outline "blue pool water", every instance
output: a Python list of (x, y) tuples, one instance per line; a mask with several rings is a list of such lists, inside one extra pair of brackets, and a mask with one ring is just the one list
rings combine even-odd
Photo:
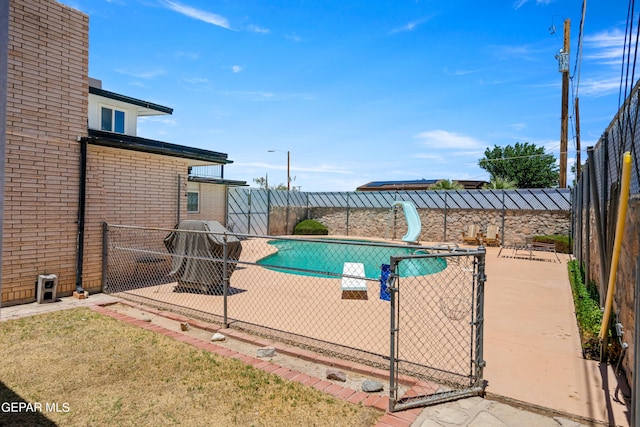
[[(358, 262), (364, 264), (366, 278), (379, 279), (382, 264), (389, 264), (391, 256), (407, 255), (417, 251), (410, 248), (378, 246), (355, 244), (343, 244), (348, 240), (328, 239), (323, 242), (313, 242), (302, 240), (275, 240), (268, 242), (277, 248), (277, 252), (259, 260), (258, 264), (270, 269), (292, 274), (321, 277), (332, 277), (342, 274), (344, 262)], [(401, 277), (428, 275), (442, 271), (447, 265), (443, 258), (427, 258), (423, 259), (414, 259), (401, 262), (399, 266), (399, 273)], [(354, 241), (358, 243), (363, 243), (363, 241)], [(297, 269), (306, 271), (289, 270)]]

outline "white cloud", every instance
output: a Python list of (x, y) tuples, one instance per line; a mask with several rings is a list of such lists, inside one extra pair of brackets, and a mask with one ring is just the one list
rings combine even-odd
[(495, 56), (501, 59), (506, 59), (512, 61), (515, 59), (532, 60), (538, 59), (538, 54), (544, 52), (544, 50), (538, 49), (534, 49), (530, 46), (526, 45), (495, 45), (491, 47)]
[(195, 77), (187, 77), (182, 79), (183, 82), (191, 86), (195, 87), (197, 91), (207, 90), (211, 90), (214, 88), (214, 84), (211, 80), (207, 78)]
[(123, 69), (116, 69), (115, 71), (120, 74), (122, 74), (137, 78), (144, 79), (151, 79), (159, 76), (165, 74), (165, 70), (161, 69), (150, 70), (144, 71), (134, 71)]
[(247, 28), (249, 31), (263, 34), (267, 34), (270, 33), (270, 30), (266, 28), (259, 27), (254, 25), (248, 25)]
[(292, 99), (312, 100), (314, 96), (304, 93), (278, 93), (263, 91), (221, 91), (222, 94), (231, 96), (235, 96), (252, 101), (278, 101)]
[(301, 42), (302, 40), (302, 38), (295, 33), (291, 33), (293, 34), (286, 35), (285, 38), (291, 41), (296, 42)]
[(625, 37), (624, 33), (619, 30), (615, 30), (611, 31), (605, 31), (589, 36), (585, 36), (584, 43), (585, 53), (583, 54), (585, 59), (591, 59), (598, 60), (607, 64), (611, 64), (620, 65), (621, 58), (623, 57)]
[(581, 79), (579, 89), (581, 95), (597, 97), (617, 93), (620, 88), (620, 77), (597, 80), (593, 79)]
[(527, 128), (527, 125), (524, 123), (515, 123), (510, 125), (509, 126), (509, 127), (517, 131), (523, 130), (523, 129)]
[(514, 3), (514, 9), (517, 10), (525, 4), (526, 4), (528, 0), (519, 0)]
[(154, 123), (158, 123), (172, 126), (176, 126), (177, 125), (177, 121), (175, 118), (171, 117), (167, 117), (161, 116), (157, 117), (149, 116), (144, 116), (137, 119), (142, 123), (140, 124), (149, 122)]
[(177, 2), (167, 0), (163, 2), (168, 8), (176, 12), (200, 21), (227, 29), (231, 29), (229, 22), (225, 17), (209, 12), (197, 9), (190, 6), (184, 5)]
[(419, 26), (428, 20), (429, 19), (425, 17), (414, 21), (410, 22), (400, 27), (392, 29), (389, 33), (392, 34), (402, 32), (408, 32), (412, 31)]
[(192, 52), (178, 51), (177, 53), (176, 51), (176, 56), (183, 58), (192, 59), (190, 60), (195, 60), (199, 59), (199, 54), (194, 52)]
[(474, 138), (456, 133), (442, 130), (433, 130), (419, 133), (415, 136), (423, 141), (423, 145), (429, 148), (456, 150), (473, 150), (483, 148), (487, 145)]
[(436, 155), (423, 153), (419, 153), (412, 156), (415, 158), (430, 160), (435, 160), (441, 162), (445, 160), (444, 156), (440, 155)]
[(477, 73), (483, 71), (483, 69), (462, 70), (458, 70), (450, 71), (446, 66), (443, 70), (445, 74), (456, 76), (462, 76)]
[[(528, 0), (518, 0), (513, 3), (513, 6), (516, 11), (517, 10), (528, 2)], [(547, 5), (555, 1), (556, 0), (537, 0), (535, 1), (536, 5)]]
[(233, 65), (235, 66), (232, 66), (232, 71), (235, 73), (239, 73), (243, 70), (241, 66), (237, 65)]

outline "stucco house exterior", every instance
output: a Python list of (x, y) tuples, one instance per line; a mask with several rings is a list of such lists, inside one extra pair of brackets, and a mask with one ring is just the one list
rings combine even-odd
[(224, 180), (224, 166), (233, 162), (223, 153), (137, 137), (137, 117), (172, 114), (171, 108), (105, 90), (100, 81), (88, 77), (88, 42), (89, 20), (85, 14), (52, 0), (10, 0), (6, 66), (0, 72), (6, 75), (5, 186), (3, 232), (1, 299), (2, 306), (35, 301), (38, 275), (56, 274), (58, 280), (57, 295), (69, 295), (76, 291), (100, 292), (102, 284), (102, 224), (107, 223), (173, 228), (180, 219), (200, 219), (225, 221), (226, 191), (228, 185), (247, 185), (243, 182)]

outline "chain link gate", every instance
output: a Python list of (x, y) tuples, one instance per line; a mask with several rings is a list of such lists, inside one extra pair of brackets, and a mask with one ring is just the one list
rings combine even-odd
[[(484, 393), (485, 382), (482, 377), (485, 364), (483, 357), (483, 320), (485, 269), (485, 248), (470, 251), (456, 251), (436, 252), (391, 258), (388, 285), (391, 303), (390, 332), (390, 394), (389, 411), (395, 411), (439, 403)], [(446, 260), (447, 268), (434, 275), (408, 276), (404, 272), (412, 269), (420, 259), (441, 258)], [(400, 396), (400, 378), (404, 376), (408, 376), (418, 381), (410, 391)]]
[[(136, 302), (256, 334), (268, 339), (290, 343), (310, 350), (390, 371), (390, 410), (394, 411), (483, 393), (482, 324), (485, 249), (467, 249), (386, 243), (358, 240), (294, 238), (113, 225), (104, 224), (103, 273), (103, 291)], [(177, 251), (171, 243), (178, 236), (194, 238), (206, 235), (217, 242), (215, 246), (186, 245)], [(280, 255), (297, 260), (295, 264), (276, 262)]]

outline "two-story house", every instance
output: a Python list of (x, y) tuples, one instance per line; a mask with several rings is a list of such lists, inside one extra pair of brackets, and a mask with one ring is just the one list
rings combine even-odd
[(68, 295), (77, 290), (100, 291), (102, 284), (102, 224), (107, 223), (172, 228), (182, 219), (204, 219), (225, 222), (226, 188), (230, 185), (247, 185), (243, 182), (224, 180), (224, 167), (231, 162), (224, 153), (137, 137), (138, 117), (173, 114), (171, 108), (104, 90), (100, 81), (88, 78), (88, 16), (53, 0), (10, 0), (7, 48), (8, 58), (0, 70), (6, 78), (6, 112), (5, 151), (5, 185), (1, 292), (3, 305), (35, 301), (38, 275), (56, 274), (58, 280), (57, 295)]

